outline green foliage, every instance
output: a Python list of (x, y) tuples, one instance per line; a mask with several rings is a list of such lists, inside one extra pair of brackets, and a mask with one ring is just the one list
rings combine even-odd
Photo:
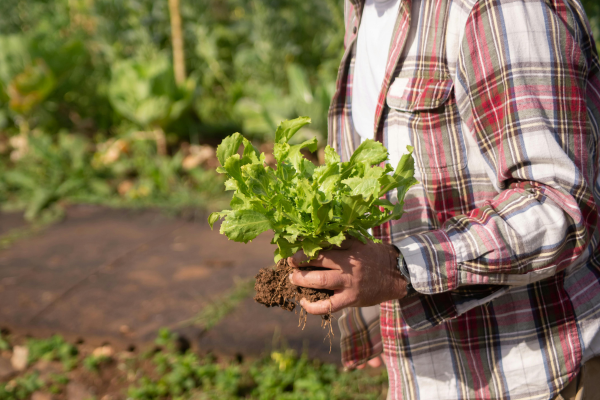
[(597, 50), (600, 54), (600, 3), (596, 0), (582, 0), (582, 5), (583, 5), (588, 16), (596, 44)]
[[(348, 234), (362, 241), (375, 240), (367, 230), (393, 219), (399, 219), (403, 213), (404, 198), (409, 188), (415, 184), (412, 148), (408, 147), (409, 153), (403, 156), (395, 170), (391, 165), (378, 166), (388, 160), (388, 152), (380, 143), (370, 140), (363, 142), (354, 153), (348, 162), (341, 162), (334, 149), (328, 146), (325, 150), (325, 165), (317, 167), (302, 156), (301, 150), (315, 151), (317, 147), (317, 138), (292, 146), (288, 143), (299, 129), (311, 121), (305, 117), (281, 123), (276, 132), (274, 154), (277, 164), (276, 170), (265, 165), (265, 155), (258, 153), (251, 143), (239, 134), (235, 134), (223, 140), (216, 153), (222, 166), (217, 171), (227, 176), (226, 189), (234, 191), (230, 205), (232, 209), (211, 214), (208, 221), (211, 226), (220, 218), (224, 219), (219, 231), (231, 240), (247, 243), (263, 232), (272, 229), (274, 233), (273, 243), (278, 245), (275, 255), (275, 261), (290, 256), (301, 249), (310, 257), (315, 257), (321, 249), (339, 246)], [(387, 200), (380, 199), (386, 192), (397, 189), (398, 203), (394, 204)], [(243, 144), (244, 148), (242, 156), (238, 155), (238, 147)]]
[[(25, 218), (36, 221), (37, 225), (0, 237), (0, 248), (21, 237), (35, 233), (62, 214), (62, 203), (75, 202), (100, 203), (116, 206), (156, 206), (171, 210), (178, 210), (188, 207), (200, 208), (223, 197), (220, 178), (213, 172), (200, 168), (184, 170), (182, 166), (183, 157), (180, 152), (171, 157), (157, 155), (153, 140), (130, 138), (109, 142), (107, 146), (122, 145), (124, 150), (108, 157), (106, 153), (111, 151), (102, 151), (90, 141), (81, 136), (62, 133), (55, 137), (35, 131), (22, 139), (21, 156), (13, 163), (0, 157), (0, 200), (16, 209), (25, 209)], [(127, 189), (118, 193), (124, 182)]]
[(33, 63), (28, 65), (18, 74), (10, 82), (7, 89), (7, 93), (10, 99), (10, 106), (11, 110), (20, 115), (28, 115), (37, 106), (43, 102), (54, 89), (56, 84), (56, 80), (53, 73), (42, 59), (38, 59)]
[[(63, 129), (76, 132), (93, 133), (98, 130), (107, 135), (112, 135), (129, 120), (146, 129), (150, 123), (159, 123), (177, 137), (192, 141), (222, 134), (237, 126), (253, 136), (269, 136), (280, 120), (302, 113), (311, 115), (320, 134), (326, 135), (324, 120), (343, 45), (343, 3), (333, 0), (323, 2), (295, 0), (209, 0), (201, 2), (181, 2), (186, 63), (191, 78), (182, 89), (172, 85), (170, 16), (167, 3), (148, 0), (96, 0), (92, 2), (77, 0), (5, 0), (0, 3), (0, 108), (0, 127), (20, 125), (13, 114), (8, 118), (8, 85), (18, 74), (32, 75), (38, 64), (48, 66), (42, 70), (44, 79), (37, 79), (34, 99), (38, 103), (28, 111), (27, 122), (32, 127), (39, 127), (52, 134)], [(190, 106), (193, 112), (180, 112)]]
[(66, 375), (58, 374), (51, 374), (47, 379), (42, 379), (37, 371), (35, 371), (16, 378), (6, 383), (0, 383), (0, 399), (5, 400), (24, 400), (29, 399), (34, 392), (45, 389), (54, 394), (58, 394), (63, 391), (69, 380)]
[(2, 333), (0, 333), (0, 350), (5, 351), (10, 349), (11, 347), (9, 341), (6, 339), (8, 338), (3, 337)]
[(111, 357), (104, 355), (93, 355), (93, 354), (84, 358), (82, 363), (84, 367), (88, 370), (92, 372), (98, 372), (101, 366), (101, 365), (105, 364), (111, 360)]
[[(284, 347), (271, 351), (264, 357), (254, 360), (217, 362), (213, 356), (201, 357), (189, 350), (182, 352), (178, 349), (177, 342), (178, 335), (167, 329), (161, 329), (156, 340), (157, 349), (146, 356), (117, 355), (115, 359), (119, 364), (110, 373), (118, 374), (112, 378), (132, 383), (126, 391), (107, 395), (119, 397), (126, 396), (133, 400), (156, 400), (167, 399), (180, 400), (221, 399), (282, 399), (295, 400), (312, 399), (355, 400), (380, 399), (383, 387), (388, 383), (385, 371), (367, 373), (363, 371), (344, 372), (335, 366), (308, 359), (306, 355), (299, 356), (293, 351)], [(91, 355), (82, 359), (76, 357), (76, 347), (66, 342), (59, 335), (48, 339), (30, 339), (27, 343), (32, 361), (41, 359), (50, 360), (60, 360), (69, 359), (76, 378), (84, 375), (81, 367), (98, 374), (108, 364), (98, 356)], [(34, 391), (46, 392), (63, 397), (70, 377), (65, 373), (49, 374), (43, 378), (36, 372), (26, 372), (6, 383), (0, 383), (0, 400), (27, 400)]]
[(30, 220), (37, 218), (43, 210), (51, 208), (58, 200), (71, 198), (78, 195), (95, 196), (105, 196), (112, 191), (101, 174), (97, 173), (90, 165), (91, 154), (87, 147), (89, 143), (84, 139), (75, 135), (59, 134), (56, 141), (48, 135), (29, 135), (26, 154), (16, 162), (13, 168), (5, 172), (4, 179), (9, 190), (25, 208), (25, 217)]
[(182, 354), (176, 351), (175, 340), (177, 336), (166, 330), (162, 330), (156, 343), (163, 346), (163, 351), (157, 352), (152, 359), (152, 369), (144, 373), (128, 391), (128, 397), (137, 400), (155, 400), (167, 398), (180, 399), (238, 399), (242, 398), (261, 399), (375, 399), (379, 398), (381, 386), (386, 382), (386, 375), (369, 376), (359, 371), (348, 373), (340, 372), (335, 366), (310, 360), (304, 355), (299, 357), (291, 350), (274, 351), (268, 356), (256, 361), (242, 364), (216, 364), (211, 357), (201, 358), (189, 351)]
[(48, 361), (60, 361), (63, 365), (64, 371), (69, 371), (76, 367), (78, 360), (77, 358), (78, 352), (77, 348), (73, 345), (66, 342), (60, 335), (55, 335), (48, 339), (29, 339), (27, 345), (29, 352), (28, 361), (30, 364), (42, 359)]
[(196, 87), (195, 79), (189, 78), (183, 86), (176, 85), (171, 64), (165, 53), (159, 53), (152, 57), (127, 59), (116, 62), (112, 69), (112, 76), (108, 92), (111, 103), (117, 112), (146, 130), (155, 127), (166, 128), (168, 124), (178, 119), (193, 101)]
[(31, 394), (44, 386), (44, 382), (39, 378), (39, 373), (36, 372), (30, 373), (12, 380), (7, 383), (0, 383), (0, 399), (5, 400), (25, 400), (29, 398)]

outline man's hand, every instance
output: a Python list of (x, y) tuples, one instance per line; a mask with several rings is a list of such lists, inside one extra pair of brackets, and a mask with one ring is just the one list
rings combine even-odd
[(294, 268), (310, 266), (324, 268), (324, 270), (308, 271), (295, 270), (290, 276), (290, 280), (294, 285), (318, 289), (328, 289), (334, 291), (334, 295), (330, 299), (312, 303), (302, 299), (301, 304), (308, 313), (319, 315), (326, 314), (330, 311), (335, 312), (350, 306), (361, 307), (376, 305), (388, 300), (399, 299), (405, 296), (407, 283), (396, 268), (397, 250), (392, 246), (385, 244), (377, 244), (370, 241), (365, 245), (356, 239), (352, 238), (343, 242), (342, 246), (331, 250), (321, 251), (317, 259), (306, 262), (307, 258), (301, 251), (288, 259), (289, 264)]
[(378, 356), (368, 361), (368, 362), (357, 366), (356, 368), (360, 370), (365, 368), (367, 365), (372, 368), (376, 368), (380, 367), (383, 363), (381, 357)]

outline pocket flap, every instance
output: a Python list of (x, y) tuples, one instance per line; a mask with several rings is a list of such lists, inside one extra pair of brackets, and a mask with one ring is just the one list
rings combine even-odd
[(390, 87), (386, 100), (389, 107), (402, 111), (410, 112), (434, 109), (445, 103), (448, 99), (452, 91), (453, 85), (452, 79), (419, 78), (414, 77), (410, 78), (396, 78)]

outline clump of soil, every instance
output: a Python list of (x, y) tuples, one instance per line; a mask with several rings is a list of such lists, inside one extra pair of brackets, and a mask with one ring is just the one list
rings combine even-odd
[[(275, 268), (262, 268), (256, 277), (255, 289), (256, 293), (254, 300), (268, 307), (279, 307), (288, 311), (296, 311), (298, 306), (300, 306), (299, 326), (305, 326), (306, 322), (306, 313), (299, 303), (303, 298), (311, 302), (329, 299), (333, 295), (333, 291), (324, 289), (315, 289), (298, 286), (292, 284), (289, 279), (289, 275), (294, 269), (288, 264), (286, 259), (280, 260)], [(331, 339), (333, 332), (331, 324), (333, 317), (331, 311), (329, 313), (321, 316), (322, 320), (322, 326), (330, 331), (326, 338)], [(300, 270), (312, 270), (319, 269), (313, 267), (301, 267)]]

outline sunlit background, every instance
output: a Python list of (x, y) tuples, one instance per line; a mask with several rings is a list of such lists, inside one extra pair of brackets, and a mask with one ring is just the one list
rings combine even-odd
[(158, 205), (167, 207), (202, 206), (207, 196), (216, 196), (222, 187), (210, 171), (214, 168), (213, 148), (226, 136), (238, 130), (258, 144), (269, 143), (280, 120), (307, 114), (314, 119), (308, 134), (326, 138), (326, 112), (333, 93), (337, 68), (342, 52), (343, 26), (343, 6), (340, 1), (256, 0), (180, 1), (180, 18), (171, 18), (169, 1), (135, 0), (1, 0), (0, 5), (0, 200), (4, 206), (25, 209), (28, 220), (37, 218), (62, 200), (114, 204)]

